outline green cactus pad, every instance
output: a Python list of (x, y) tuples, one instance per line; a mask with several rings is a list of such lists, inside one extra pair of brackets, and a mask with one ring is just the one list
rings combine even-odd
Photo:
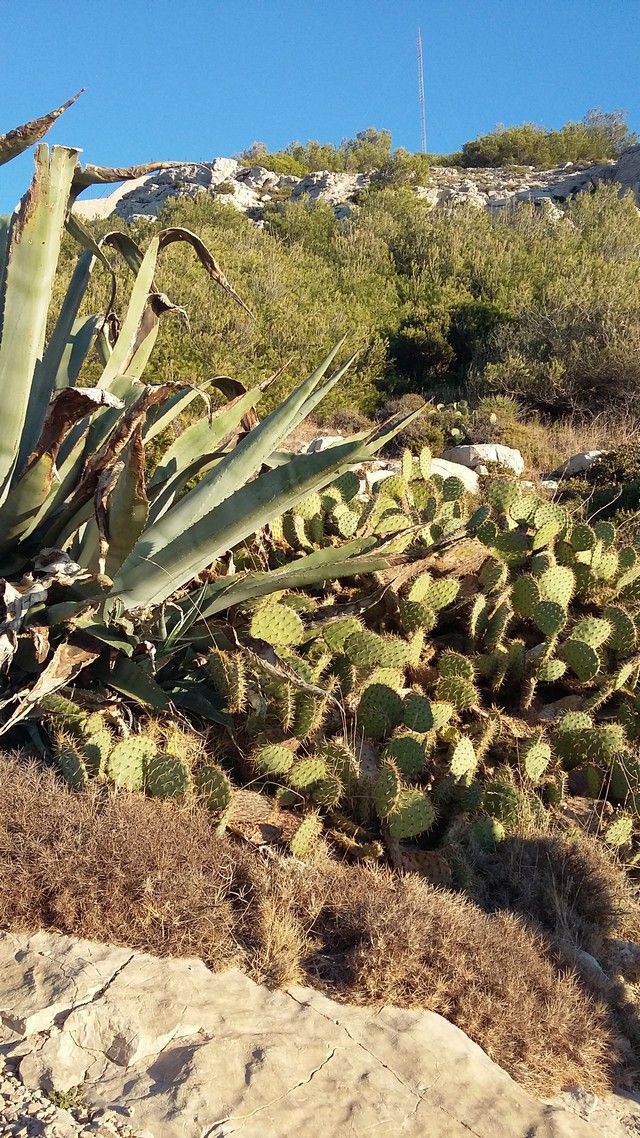
[(149, 794), (155, 797), (169, 797), (184, 796), (190, 788), (190, 776), (188, 768), (182, 761), (173, 755), (156, 753), (147, 763), (145, 787)]
[(289, 843), (289, 849), (292, 856), (303, 860), (308, 857), (313, 850), (322, 831), (323, 826), (321, 817), (315, 811), (307, 814)]
[(475, 670), (473, 662), (466, 656), (451, 650), (445, 650), (441, 655), (438, 661), (438, 672), (441, 677), (453, 676), (461, 677), (473, 682), (475, 678)]
[(604, 841), (613, 848), (619, 848), (628, 844), (632, 838), (634, 827), (634, 818), (630, 815), (622, 815), (607, 827), (604, 836)]
[(570, 521), (567, 511), (564, 507), (552, 502), (541, 502), (536, 509), (533, 520), (533, 523), (536, 529), (544, 525), (551, 523), (556, 524), (561, 529), (567, 528)]
[(72, 789), (77, 790), (83, 789), (88, 785), (89, 777), (86, 765), (83, 757), (72, 739), (68, 739), (57, 746), (54, 752), (55, 761), (66, 782)]
[(508, 569), (506, 564), (493, 558), (487, 558), (481, 567), (478, 575), (478, 579), (482, 592), (489, 594), (497, 591), (503, 588), (507, 581), (508, 577)]
[(409, 600), (400, 600), (398, 619), (401, 630), (407, 635), (418, 631), (431, 631), (437, 622), (437, 612), (424, 602)]
[(456, 677), (444, 677), (439, 680), (437, 686), (437, 699), (453, 704), (458, 712), (469, 710), (477, 706), (478, 700), (478, 694), (473, 684), (464, 678)]
[(552, 638), (557, 636), (562, 630), (566, 624), (568, 615), (566, 609), (559, 604), (555, 602), (544, 600), (535, 606), (532, 616), (533, 621), (537, 628), (546, 636)]
[(570, 543), (574, 550), (578, 552), (587, 551), (592, 549), (596, 543), (597, 539), (594, 529), (589, 524), (578, 524), (573, 527), (570, 536)]
[(432, 730), (435, 725), (432, 707), (432, 703), (424, 696), (417, 692), (410, 692), (406, 697), (403, 703), (402, 714), (402, 724), (414, 732), (422, 733)]
[(619, 724), (609, 724), (595, 727), (559, 731), (556, 738), (556, 747), (566, 769), (571, 770), (583, 763), (590, 762), (610, 764), (614, 756), (624, 748), (626, 742), (623, 727)]
[(485, 598), (483, 594), (479, 594), (475, 599), (472, 605), (469, 615), (469, 635), (475, 640), (480, 638), (486, 630), (491, 612), (492, 606)]
[(420, 453), (418, 461), (421, 475), (426, 483), (431, 477), (432, 455), (429, 447), (424, 447)]
[(476, 526), (476, 535), (482, 544), (490, 548), (494, 547), (499, 531), (494, 521), (488, 518)]
[(410, 789), (402, 789), (399, 794), (394, 811), (388, 816), (388, 826), (390, 837), (399, 840), (408, 839), (428, 831), (433, 825), (435, 818), (433, 807), (427, 795), (421, 791)]
[(613, 631), (612, 627), (607, 620), (598, 618), (589, 617), (578, 622), (571, 631), (571, 639), (577, 639), (589, 644), (592, 648), (596, 649), (605, 643), (610, 637)]
[(539, 580), (529, 575), (518, 576), (513, 585), (511, 597), (514, 610), (519, 615), (526, 618), (531, 618), (535, 608), (542, 598), (539, 585)]
[(556, 658), (552, 658), (547, 660), (543, 660), (537, 668), (535, 673), (538, 680), (551, 683), (557, 682), (566, 672), (566, 663)]
[(430, 586), (427, 597), (427, 604), (437, 612), (450, 605), (457, 597), (460, 589), (460, 585), (459, 581), (452, 579), (442, 578), (438, 580), (434, 580)]
[(558, 732), (568, 732), (577, 730), (590, 729), (593, 725), (593, 719), (586, 711), (570, 711), (564, 715), (557, 725)]
[(520, 488), (517, 482), (511, 480), (498, 478), (493, 480), (488, 484), (486, 492), (488, 501), (495, 513), (500, 514), (508, 515), (512, 507), (520, 495)]
[(269, 605), (262, 608), (255, 613), (250, 624), (250, 635), (255, 638), (263, 640), (275, 647), (299, 644), (303, 640), (304, 627), (300, 616), (292, 609), (283, 605)]
[(511, 530), (497, 535), (491, 545), (502, 559), (509, 565), (516, 567), (525, 563), (529, 550), (529, 540), (528, 535), (519, 530)]
[(426, 602), (433, 579), (429, 573), (425, 572), (416, 578), (411, 585), (407, 595), (409, 600), (420, 602)]
[(541, 596), (543, 600), (558, 604), (565, 609), (568, 608), (575, 590), (575, 576), (573, 570), (567, 566), (555, 565), (546, 569), (538, 578)]
[(88, 736), (83, 746), (83, 759), (89, 774), (95, 777), (101, 776), (106, 770), (108, 757), (113, 743), (111, 734), (105, 726)]
[(344, 789), (341, 780), (334, 774), (328, 774), (326, 778), (318, 780), (313, 786), (311, 790), (311, 798), (318, 804), (328, 808), (335, 807), (343, 796)]
[(383, 757), (392, 761), (401, 775), (408, 778), (417, 777), (425, 772), (425, 752), (423, 744), (411, 734), (398, 734), (387, 745)]
[(420, 664), (425, 643), (425, 633), (423, 629), (419, 629), (409, 635), (408, 646), (408, 651), (407, 662), (409, 667), (414, 668), (418, 668)]
[(560, 654), (577, 677), (583, 682), (588, 682), (594, 679), (600, 670), (601, 662), (598, 651), (583, 641), (575, 639), (569, 639), (560, 647)]
[(346, 616), (328, 621), (323, 625), (322, 634), (325, 641), (331, 650), (335, 652), (342, 652), (347, 638), (362, 631), (362, 624), (356, 617), (350, 616)]
[(328, 699), (317, 696), (312, 693), (304, 691), (297, 691), (294, 698), (294, 711), (292, 728), (296, 738), (303, 740), (313, 735), (320, 729), (328, 712)]
[(504, 826), (497, 820), (493, 818), (480, 818), (473, 822), (470, 828), (470, 834), (473, 842), (481, 849), (490, 849), (505, 839), (506, 835)]
[(609, 606), (604, 609), (602, 616), (611, 627), (611, 634), (609, 638), (609, 647), (619, 655), (627, 655), (635, 650), (638, 640), (638, 633), (634, 622), (630, 614), (622, 606)]
[(314, 517), (322, 512), (322, 501), (319, 493), (314, 492), (297, 505), (296, 512), (300, 517), (306, 521), (310, 520)]
[(353, 536), (357, 529), (360, 521), (360, 517), (359, 513), (349, 507), (344, 503), (340, 503), (334, 510), (331, 516), (333, 524), (339, 536), (345, 538)]
[(373, 797), (376, 813), (379, 818), (384, 819), (395, 809), (401, 789), (400, 775), (396, 763), (387, 757), (381, 764), (374, 781), (373, 792)]
[(398, 637), (387, 635), (385, 639), (384, 657), (385, 665), (390, 668), (401, 668), (408, 664), (410, 652), (410, 646), (407, 641), (403, 640)]
[[(473, 512), (467, 523), (466, 529), (470, 531), (476, 530), (488, 522), (490, 513), (488, 505), (482, 505)], [(495, 524), (491, 523), (495, 530)]]
[(216, 766), (209, 765), (202, 768), (198, 771), (195, 780), (198, 793), (203, 799), (207, 807), (215, 813), (222, 813), (231, 803), (233, 792), (230, 781), (222, 769)]
[(391, 688), (382, 684), (369, 684), (362, 693), (358, 709), (358, 727), (369, 738), (377, 739), (389, 734), (402, 718), (403, 704), (401, 697)]
[(404, 676), (402, 670), (390, 667), (376, 668), (372, 674), (368, 677), (364, 686), (368, 686), (372, 684), (384, 685), (391, 688), (395, 691), (400, 691), (404, 683)]
[(445, 701), (435, 701), (431, 703), (431, 710), (433, 718), (433, 728), (437, 731), (442, 731), (449, 723), (454, 713), (454, 707), (452, 703)]
[(531, 546), (533, 551), (540, 551), (552, 546), (556, 538), (563, 528), (557, 521), (548, 521), (535, 530), (532, 540)]
[(487, 622), (486, 629), (484, 635), (484, 642), (487, 648), (491, 651), (499, 645), (505, 634), (513, 614), (511, 607), (506, 600), (497, 605), (494, 611)]
[(131, 790), (140, 790), (144, 787), (145, 776), (148, 764), (156, 752), (156, 744), (146, 736), (129, 736), (115, 744), (110, 753), (107, 762), (107, 773), (116, 786)]
[(461, 479), (453, 476), (445, 479), (443, 486), (443, 502), (449, 502), (458, 501), (464, 497), (465, 491), (465, 486)]
[(498, 779), (487, 784), (483, 800), (483, 808), (490, 816), (503, 824), (507, 830), (516, 826), (520, 818), (524, 803), (523, 796), (516, 787), (509, 782), (503, 781)]
[(452, 748), (449, 761), (449, 769), (451, 774), (457, 781), (461, 780), (470, 775), (475, 771), (477, 764), (477, 759), (472, 740), (468, 737), (462, 736)]
[(535, 783), (540, 782), (551, 760), (551, 749), (539, 733), (524, 744), (520, 752), (520, 765), (530, 780)]
[(357, 474), (353, 471), (346, 471), (332, 484), (332, 488), (334, 488), (338, 491), (345, 502), (349, 502), (356, 497), (360, 489), (360, 480)]
[(345, 640), (343, 650), (352, 664), (357, 668), (371, 668), (384, 661), (385, 643), (383, 638), (375, 633), (367, 630), (362, 630), (351, 634)]
[[(531, 558), (529, 564), (530, 573), (535, 577), (541, 577), (547, 570), (556, 566), (556, 561), (554, 555), (548, 551), (535, 553)], [(547, 599), (556, 599), (551, 597), (546, 598)]]
[(316, 782), (326, 779), (329, 774), (326, 763), (323, 759), (315, 758), (308, 758), (297, 761), (287, 774), (287, 781), (293, 788), (306, 792), (310, 792)]
[(318, 750), (318, 755), (325, 763), (329, 774), (334, 775), (340, 780), (344, 793), (348, 797), (352, 797), (357, 793), (359, 780), (358, 767), (354, 754), (346, 744), (338, 740), (333, 740), (329, 742), (324, 742)]
[(604, 520), (594, 522), (593, 528), (598, 540), (601, 541), (605, 549), (613, 545), (616, 537), (616, 529), (612, 522)]
[(294, 755), (290, 748), (274, 744), (268, 744), (257, 749), (251, 756), (251, 760), (256, 769), (263, 775), (277, 777), (285, 775), (293, 767)]

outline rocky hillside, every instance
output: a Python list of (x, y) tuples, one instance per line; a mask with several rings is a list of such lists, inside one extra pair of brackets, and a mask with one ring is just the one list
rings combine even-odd
[[(105, 197), (78, 203), (75, 210), (84, 218), (104, 218), (114, 214), (128, 221), (144, 218), (155, 219), (169, 199), (177, 196), (190, 197), (205, 193), (231, 204), (257, 224), (261, 222), (265, 204), (271, 201), (295, 201), (305, 196), (311, 201), (320, 199), (333, 206), (338, 218), (347, 216), (359, 193), (375, 180), (376, 174), (356, 174), (319, 171), (301, 177), (279, 174), (259, 166), (247, 167), (235, 159), (219, 157), (210, 162), (182, 164), (124, 185)], [(432, 167), (428, 186), (416, 186), (416, 193), (438, 207), (449, 207), (462, 203), (491, 210), (530, 200), (552, 213), (573, 197), (606, 182), (620, 183), (622, 193), (631, 190), (640, 207), (640, 146), (628, 147), (617, 161), (598, 165), (576, 166), (572, 164), (547, 170), (524, 167), (466, 169)]]

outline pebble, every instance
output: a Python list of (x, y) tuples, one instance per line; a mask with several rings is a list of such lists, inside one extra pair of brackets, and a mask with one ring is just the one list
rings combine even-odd
[(126, 1123), (115, 1112), (105, 1109), (93, 1113), (88, 1111), (86, 1104), (81, 1102), (67, 1109), (55, 1106), (43, 1092), (27, 1088), (10, 1068), (5, 1059), (0, 1056), (0, 1138), (144, 1138)]

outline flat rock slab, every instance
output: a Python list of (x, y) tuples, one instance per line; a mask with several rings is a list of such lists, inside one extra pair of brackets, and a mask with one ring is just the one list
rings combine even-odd
[(87, 1103), (121, 1113), (137, 1131), (164, 1138), (284, 1138), (369, 1138), (373, 1135), (413, 1138), (600, 1138), (605, 1132), (574, 1113), (533, 1099), (456, 1027), (435, 1013), (343, 1006), (306, 987), (272, 992), (237, 972), (213, 974), (197, 959), (158, 959), (148, 955), (42, 932), (32, 935), (0, 934), (0, 1052), (19, 1062), (20, 1077), (27, 1086), (62, 1091), (81, 1084)]

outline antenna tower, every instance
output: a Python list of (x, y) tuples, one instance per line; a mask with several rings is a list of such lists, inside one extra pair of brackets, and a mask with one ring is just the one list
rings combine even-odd
[(421, 138), (421, 151), (426, 154), (427, 143), (426, 134), (426, 119), (425, 106), (424, 83), (423, 58), (423, 53), (422, 40), (420, 28), (418, 28), (417, 39), (418, 69), (418, 81), (420, 112)]

